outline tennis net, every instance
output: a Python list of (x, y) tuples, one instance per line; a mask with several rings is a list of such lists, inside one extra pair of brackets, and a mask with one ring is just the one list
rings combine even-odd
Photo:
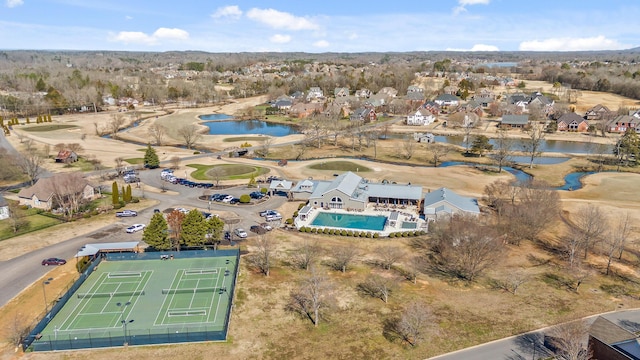
[(145, 294), (144, 290), (135, 290), (133, 291), (125, 291), (106, 293), (78, 293), (77, 296), (79, 299), (96, 298), (103, 298), (119, 296), (136, 296), (145, 295)]
[(202, 288), (186, 288), (182, 289), (178, 288), (172, 289), (162, 289), (162, 294), (179, 294), (200, 293), (210, 293), (215, 292), (219, 290), (219, 288), (204, 287)]

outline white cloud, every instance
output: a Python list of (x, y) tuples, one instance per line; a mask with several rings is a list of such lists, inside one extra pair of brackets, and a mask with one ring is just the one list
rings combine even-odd
[(134, 18), (131, 16), (127, 16), (129, 15), (125, 16), (125, 19), (127, 20), (131, 20)]
[(283, 12), (273, 9), (264, 9), (252, 8), (246, 14), (249, 19), (262, 23), (277, 29), (300, 30), (314, 30), (319, 28), (317, 24), (306, 18), (295, 16), (289, 13)]
[(153, 37), (159, 39), (185, 40), (189, 38), (189, 33), (184, 30), (176, 28), (159, 28), (154, 32)]
[(274, 43), (287, 43), (291, 41), (291, 36), (288, 35), (276, 34), (272, 36), (271, 36), (269, 40)]
[(24, 3), (24, 1), (22, 0), (6, 0), (6, 6), (10, 8), (11, 8), (23, 5)]
[(116, 42), (121, 42), (127, 44), (136, 44), (153, 45), (158, 44), (160, 40), (185, 40), (189, 38), (189, 33), (181, 29), (173, 28), (174, 29), (166, 28), (158, 28), (151, 36), (143, 32), (131, 32), (123, 31), (112, 36), (110, 40)]
[(461, 52), (476, 51), (484, 52), (491, 51), (499, 51), (498, 47), (493, 45), (479, 44), (475, 44), (471, 49), (453, 48), (447, 48), (446, 51), (463, 51)]
[(320, 40), (313, 43), (313, 45), (314, 47), (323, 48), (329, 47), (329, 42), (325, 40)]
[(524, 51), (575, 51), (598, 50), (613, 50), (629, 48), (629, 45), (622, 44), (615, 40), (609, 39), (602, 35), (594, 37), (586, 38), (571, 38), (567, 37), (561, 38), (551, 38), (543, 40), (522, 41), (519, 46), (519, 50)]
[(347, 38), (350, 40), (354, 40), (358, 38), (359, 37), (357, 33), (353, 32), (347, 35)]
[(231, 5), (229, 6), (221, 7), (216, 10), (211, 16), (213, 18), (220, 18), (227, 17), (236, 19), (240, 17), (243, 13), (237, 5)]
[(459, 15), (460, 13), (467, 12), (466, 6), (471, 5), (488, 5), (490, 2), (490, 0), (458, 0), (458, 6), (454, 7), (453, 10), (453, 14), (455, 15)]

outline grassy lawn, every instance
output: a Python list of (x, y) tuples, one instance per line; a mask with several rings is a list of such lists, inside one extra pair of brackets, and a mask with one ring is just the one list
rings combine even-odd
[(95, 165), (83, 158), (78, 158), (78, 161), (64, 165), (65, 168), (74, 168), (84, 172), (93, 171), (95, 170)]
[(216, 178), (215, 172), (219, 170), (218, 176), (220, 180), (226, 180), (249, 179), (253, 176), (257, 177), (270, 171), (268, 168), (236, 164), (212, 165), (188, 164), (187, 166), (197, 169), (190, 175), (197, 180), (212, 180)]
[(126, 162), (133, 165), (142, 164), (143, 164), (144, 160), (143, 158), (131, 158), (127, 159), (122, 159)]
[(23, 214), (28, 224), (18, 231), (14, 233), (10, 223), (8, 220), (0, 221), (0, 240), (4, 240), (9, 238), (49, 227), (54, 225), (61, 224), (60, 220), (35, 213), (35, 209), (28, 210), (20, 210)]
[(309, 168), (317, 170), (347, 171), (358, 172), (368, 172), (372, 170), (362, 165), (361, 165), (348, 161), (323, 161), (310, 165)]
[(265, 141), (268, 137), (264, 136), (246, 136), (244, 137), (234, 137), (226, 138), (222, 141), (225, 142), (249, 142), (253, 141), (257, 142), (261, 142)]
[(58, 130), (62, 130), (66, 129), (77, 128), (77, 126), (76, 125), (60, 124), (50, 124), (42, 125), (44, 124), (39, 124), (36, 126), (32, 126), (23, 128), (24, 131), (31, 132), (48, 132)]

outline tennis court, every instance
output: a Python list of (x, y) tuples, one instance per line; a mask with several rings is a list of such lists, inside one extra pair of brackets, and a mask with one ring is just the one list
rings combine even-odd
[(166, 256), (143, 260), (103, 260), (41, 332), (42, 337), (33, 343), (36, 350), (56, 350), (74, 348), (130, 345), (212, 340), (225, 340), (237, 267), (237, 256), (224, 256), (193, 258), (181, 258), (178, 252), (175, 258)]

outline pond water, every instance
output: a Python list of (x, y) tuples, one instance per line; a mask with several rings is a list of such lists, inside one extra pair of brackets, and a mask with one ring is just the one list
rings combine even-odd
[(299, 133), (295, 127), (290, 125), (271, 123), (260, 120), (241, 120), (236, 121), (230, 120), (230, 116), (222, 114), (210, 114), (199, 116), (203, 120), (216, 120), (203, 122), (202, 125), (208, 126), (210, 135), (236, 135), (240, 136), (245, 135), (265, 135), (278, 137), (290, 135)]
[[(612, 153), (613, 149), (613, 145), (603, 145), (605, 146), (602, 150), (598, 149), (599, 144), (571, 141), (549, 140), (542, 140), (541, 145), (541, 152), (562, 153), (588, 154), (603, 151), (608, 154)], [(455, 136), (435, 135), (435, 141), (465, 147), (464, 136)], [(523, 151), (526, 145), (526, 141), (522, 139), (512, 139), (512, 150), (519, 151)], [(495, 139), (490, 139), (489, 143), (495, 147), (497, 146)]]

